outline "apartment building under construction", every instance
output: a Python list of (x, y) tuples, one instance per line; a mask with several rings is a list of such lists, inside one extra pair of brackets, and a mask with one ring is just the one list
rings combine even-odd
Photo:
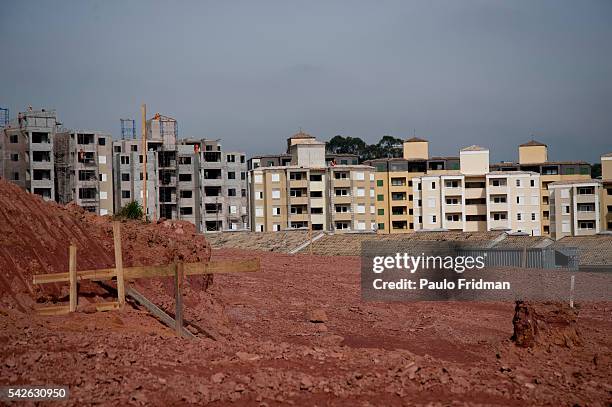
[(112, 137), (110, 135), (92, 131), (81, 130), (59, 131), (55, 136), (54, 142), (55, 184), (57, 201), (62, 204), (73, 202), (91, 212), (101, 215), (112, 214), (114, 210), (113, 187)]
[(335, 156), (326, 162), (325, 143), (317, 141), (314, 137), (302, 132), (288, 138), (287, 153), (291, 160), (280, 161), (278, 165), (261, 166), (259, 161), (251, 162), (249, 174), (249, 207), (251, 219), (251, 229), (258, 232), (283, 230), (291, 228), (309, 228), (316, 230), (347, 232), (352, 231), (371, 231), (375, 229), (375, 210), (374, 171), (372, 167), (351, 162), (351, 164), (338, 164)]
[[(157, 114), (147, 122), (147, 215), (153, 219), (165, 218), (186, 220), (195, 224), (197, 229), (204, 232), (245, 229), (248, 225), (246, 182), (246, 158), (244, 152), (223, 152), (219, 140), (199, 139), (178, 139), (176, 120)], [(119, 208), (134, 200), (143, 203), (144, 189), (142, 142), (138, 139), (114, 141), (113, 147), (115, 208)]]
[(54, 110), (34, 110), (30, 108), (24, 112), (19, 113), (17, 119), (8, 123), (0, 134), (0, 176), (20, 186), (31, 193), (36, 194), (49, 201), (56, 199), (54, 179), (55, 175), (53, 145), (57, 128), (59, 124)]

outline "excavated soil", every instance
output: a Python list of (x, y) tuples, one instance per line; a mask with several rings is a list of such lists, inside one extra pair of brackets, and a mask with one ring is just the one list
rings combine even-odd
[[(612, 401), (612, 303), (578, 303), (578, 313), (550, 304), (529, 303), (524, 307), (502, 302), (434, 302), (388, 303), (361, 302), (359, 257), (292, 255), (229, 249), (213, 250), (213, 260), (261, 258), (260, 273), (216, 275), (214, 282), (191, 281), (185, 293), (186, 316), (217, 334), (219, 341), (201, 337), (192, 340), (179, 338), (148, 313), (130, 302), (123, 311), (84, 313), (47, 317), (34, 315), (30, 309), (34, 301), (66, 300), (51, 287), (42, 292), (27, 287), (33, 273), (66, 271), (68, 242), (79, 236), (79, 269), (112, 266), (112, 234), (109, 220), (22, 197), (31, 212), (25, 224), (20, 218), (20, 196), (16, 190), (9, 201), (0, 195), (0, 234), (3, 283), (0, 308), (0, 385), (68, 385), (71, 399), (57, 405), (263, 405), (376, 406), (403, 405), (501, 405), (608, 406)], [(182, 255), (187, 261), (208, 260), (208, 245), (185, 224), (171, 222), (149, 225), (124, 223), (124, 255), (126, 264), (160, 264)], [(153, 279), (136, 284), (148, 297), (171, 313), (173, 305), (168, 279)], [(531, 347), (518, 346), (512, 339), (516, 326), (528, 328), (536, 315), (537, 334)], [(80, 301), (108, 300), (113, 294), (95, 285), (80, 287)], [(575, 332), (579, 341), (570, 344), (556, 340), (558, 333)]]
[[(581, 345), (522, 348), (512, 342), (514, 303), (364, 303), (359, 296), (359, 259), (354, 257), (297, 256), (269, 253), (221, 250), (213, 252), (213, 259), (261, 257), (262, 273), (219, 275), (208, 291), (227, 319), (227, 330), (219, 341), (202, 338), (193, 340), (179, 339), (144, 311), (127, 307), (124, 311), (51, 317), (25, 316), (12, 308), (0, 314), (0, 384), (62, 384), (70, 386), (72, 396), (67, 405), (98, 403), (105, 405), (181, 405), (185, 404), (236, 405), (499, 405), (608, 405), (612, 401), (611, 364), (612, 307), (610, 303), (582, 304), (575, 324), (581, 338)], [(198, 312), (207, 317), (207, 307), (200, 304)], [(194, 304), (193, 292), (186, 295), (187, 303)]]

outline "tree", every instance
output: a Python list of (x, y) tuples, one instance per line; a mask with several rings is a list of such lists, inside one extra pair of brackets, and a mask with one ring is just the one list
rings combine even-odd
[(383, 136), (377, 143), (368, 145), (360, 138), (356, 138), (348, 136), (337, 135), (326, 143), (326, 149), (328, 153), (337, 154), (354, 154), (358, 156), (360, 162), (378, 158), (393, 158), (402, 157), (403, 153), (403, 140), (387, 135)]

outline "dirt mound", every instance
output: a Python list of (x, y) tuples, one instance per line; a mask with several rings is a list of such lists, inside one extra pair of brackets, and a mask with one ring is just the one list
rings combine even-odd
[[(28, 312), (36, 302), (64, 300), (67, 293), (67, 284), (52, 284), (33, 286), (32, 279), (33, 274), (64, 272), (68, 271), (68, 248), (72, 241), (77, 247), (77, 270), (114, 267), (112, 219), (92, 214), (75, 205), (61, 206), (51, 202), (45, 202), (37, 196), (27, 193), (15, 185), (0, 179), (0, 306), (15, 307), (22, 312)], [(168, 264), (177, 258), (187, 262), (209, 262), (211, 254), (210, 246), (202, 235), (196, 234), (194, 225), (188, 222), (168, 220), (148, 225), (138, 221), (122, 221), (122, 248), (124, 266)], [(168, 305), (172, 296), (172, 279), (167, 278), (148, 281), (138, 281), (137, 286), (154, 302)], [(215, 309), (210, 298), (203, 292), (211, 282), (210, 277), (190, 277), (186, 290), (186, 301), (192, 305), (205, 304), (208, 310)], [(90, 283), (80, 285), (80, 295), (85, 293), (83, 301), (87, 302), (87, 293), (99, 294)]]
[(518, 346), (523, 347), (546, 346), (554, 345), (563, 346), (570, 348), (576, 345), (580, 345), (581, 341), (577, 329), (577, 323), (578, 311), (558, 303), (534, 303), (517, 301), (515, 307), (515, 312), (513, 320), (514, 332), (512, 339)]

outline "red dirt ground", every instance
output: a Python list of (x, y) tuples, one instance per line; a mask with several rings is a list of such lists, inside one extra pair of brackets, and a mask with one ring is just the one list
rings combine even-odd
[[(222, 339), (182, 339), (132, 303), (122, 311), (90, 314), (79, 312), (64, 316), (40, 317), (30, 311), (35, 299), (65, 298), (49, 292), (28, 291), (27, 284), (33, 272), (66, 270), (68, 241), (79, 235), (79, 253), (94, 253), (78, 269), (112, 265), (112, 243), (108, 220), (41, 202), (33, 203), (15, 191), (10, 202), (0, 194), (0, 268), (6, 282), (0, 293), (0, 385), (69, 385), (71, 397), (59, 405), (263, 405), (376, 406), (401, 405), (553, 405), (608, 406), (612, 401), (612, 303), (581, 303), (574, 327), (580, 341), (558, 345), (544, 340), (526, 349), (512, 343), (514, 303), (451, 302), (373, 303), (360, 301), (360, 258), (277, 254), (224, 249), (212, 252), (213, 259), (261, 258), (262, 272), (215, 276), (212, 286), (192, 284), (186, 289), (186, 314)], [(201, 236), (193, 236), (188, 226), (134, 224), (124, 225), (135, 233), (124, 238), (126, 264), (167, 262), (180, 252), (190, 261), (208, 258), (207, 246)], [(146, 295), (171, 313), (173, 304), (167, 281), (155, 280), (137, 285)], [(93, 301), (110, 296), (97, 286), (81, 286), (79, 301)], [(19, 198), (35, 214), (24, 225)]]
[[(262, 273), (217, 276), (209, 291), (216, 304), (221, 304), (227, 319), (222, 341), (179, 339), (145, 312), (128, 307), (125, 311), (52, 317), (26, 316), (13, 309), (0, 315), (0, 361), (0, 384), (66, 384), (72, 391), (70, 405), (98, 403), (106, 405), (140, 404), (177, 405), (193, 403), (217, 405), (290, 405), (517, 405), (608, 405), (612, 399), (610, 338), (612, 323), (610, 304), (589, 304), (581, 307), (577, 328), (581, 336), (582, 345), (520, 348), (511, 342), (513, 303), (362, 303), (359, 296), (359, 258), (313, 257), (225, 250), (213, 253), (214, 259), (261, 256)], [(327, 323), (310, 323), (307, 315), (314, 310), (325, 311)]]

